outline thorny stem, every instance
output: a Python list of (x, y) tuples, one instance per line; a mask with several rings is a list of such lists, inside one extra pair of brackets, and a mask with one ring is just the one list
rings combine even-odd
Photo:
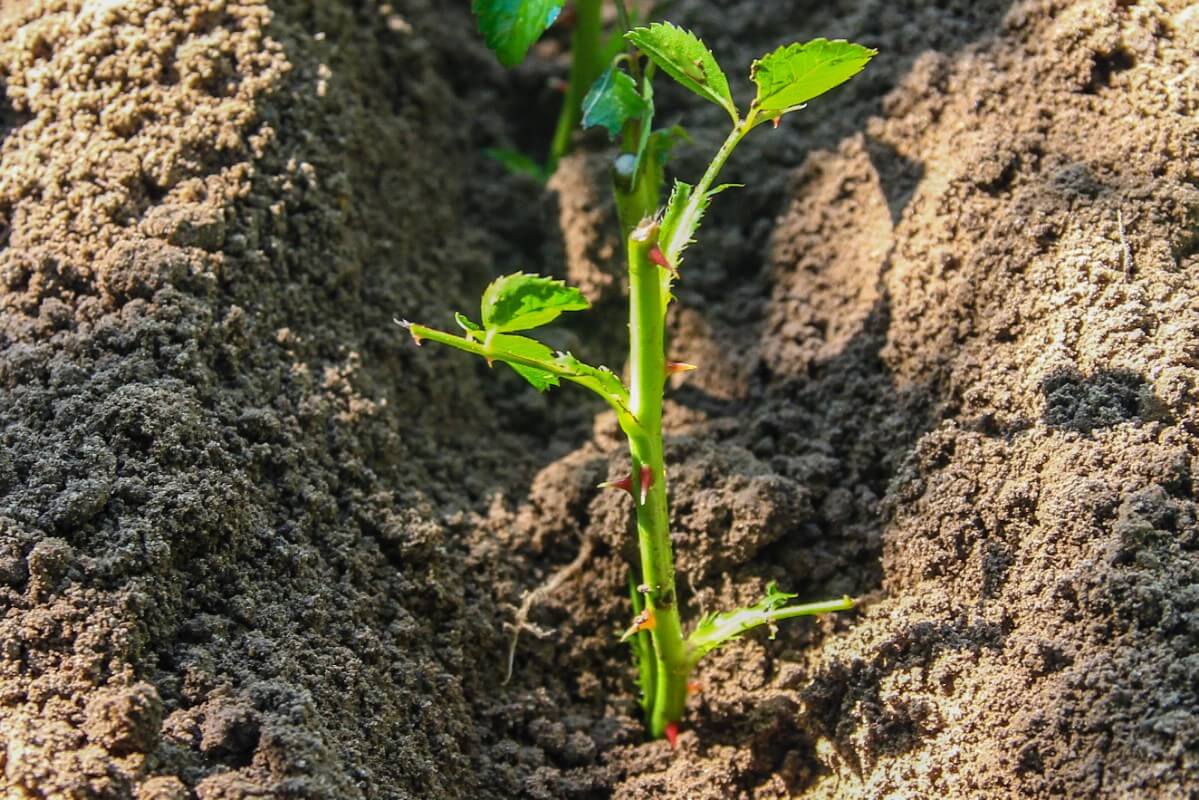
[(653, 697), (649, 717), (650, 736), (662, 737), (668, 724), (681, 719), (686, 701), (687, 677), (691, 668), (679, 616), (669, 524), (661, 426), (663, 392), (665, 383), (664, 303), (661, 288), (661, 268), (652, 262), (649, 255), (658, 242), (658, 224), (648, 218), (627, 239), (630, 280), (630, 363), (631, 367), (630, 408), (642, 431), (629, 436), (633, 476), (640, 476), (643, 467), (650, 468), (651, 482), (644, 499), (635, 491), (634, 496), (646, 608), (653, 612), (654, 626), (651, 633), (654, 655)]

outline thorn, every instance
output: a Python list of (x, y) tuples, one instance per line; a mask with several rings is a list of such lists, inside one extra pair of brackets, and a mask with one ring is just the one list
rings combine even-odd
[(635, 618), (632, 625), (622, 635), (620, 641), (625, 642), (637, 633), (654, 630), (656, 625), (656, 619), (652, 608), (646, 608), (639, 614)]
[(654, 245), (649, 252), (649, 258), (651, 262), (669, 271), (676, 279), (680, 277), (678, 271), (671, 265), (658, 245)]
[(677, 722), (670, 722), (666, 724), (664, 732), (665, 736), (669, 743), (672, 750), (677, 749), (678, 736), (679, 732), (679, 727)]
[(698, 369), (697, 365), (683, 362), (666, 361), (666, 374), (672, 374), (685, 373)]
[(643, 465), (641, 468), (640, 479), (640, 504), (644, 505), (646, 501), (649, 488), (653, 485), (653, 474), (652, 469), (648, 466)]
[(780, 126), (781, 122), (781, 116), (775, 117), (772, 121), (773, 129), (777, 130)]
[(494, 362), (493, 358), (489, 356), (485, 356), (485, 360), (489, 368), (493, 368), (494, 364)]
[(631, 476), (627, 476), (619, 480), (611, 481), (605, 481), (597, 485), (597, 488), (608, 489), (613, 488), (620, 489), (632, 494), (632, 483)]
[(689, 681), (687, 684), (687, 694), (690, 696), (700, 694), (703, 690), (703, 686), (701, 682), (697, 681)]
[(565, 94), (569, 91), (569, 83), (561, 78), (550, 78), (547, 82), (550, 89), (555, 92)]

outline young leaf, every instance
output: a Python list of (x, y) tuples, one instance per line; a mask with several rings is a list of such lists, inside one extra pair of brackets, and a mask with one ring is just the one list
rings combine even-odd
[(786, 605), (798, 595), (779, 590), (776, 582), (772, 581), (767, 587), (765, 597), (755, 605), (705, 616), (688, 638), (691, 649), (692, 663), (696, 663), (706, 653), (730, 641), (736, 640), (745, 632), (761, 625), (770, 625), (783, 619), (851, 609), (855, 604), (848, 596), (836, 600), (796, 605)]
[(495, 334), (487, 342), (488, 347), (498, 354), (494, 358), (503, 361), (539, 391), (545, 391), (551, 387), (560, 386), (559, 378), (551, 372), (524, 364), (517, 363), (505, 359), (503, 354), (510, 354), (533, 360), (548, 362), (554, 359), (553, 351), (547, 346), (533, 339), (527, 337), (503, 334)]
[(563, 281), (522, 273), (515, 273), (498, 278), (488, 286), (482, 297), (481, 312), (483, 326), (490, 331), (509, 332), (533, 329), (551, 322), (564, 312), (589, 309), (589, 303), (579, 290), (566, 286)]
[(683, 218), (687, 213), (687, 206), (692, 194), (694, 187), (690, 184), (676, 179), (662, 219), (659, 236), (660, 246), (668, 261), (677, 268), (681, 253), (690, 242), (702, 216), (702, 208), (699, 217), (685, 223)]
[(627, 390), (617, 375), (605, 366), (594, 367), (579, 360), (569, 352), (556, 354), (555, 364), (565, 371), (578, 376), (577, 380), (612, 402), (624, 403), (627, 399)]
[(859, 73), (878, 51), (843, 40), (830, 40), (820, 38), (804, 43), (786, 45), (753, 62), (750, 75), (759, 90), (752, 107), (757, 110), (762, 121), (774, 119), (839, 85)]
[(472, 0), (472, 10), (488, 47), (495, 51), (501, 63), (508, 67), (513, 67), (521, 62), (532, 45), (557, 18), (566, 0)]
[(691, 137), (681, 125), (674, 125), (669, 128), (664, 128), (653, 131), (646, 146), (652, 151), (656, 160), (663, 165), (668, 163), (673, 149), (681, 143), (688, 143), (692, 141)]
[(690, 32), (669, 23), (655, 23), (647, 27), (636, 28), (626, 34), (626, 39), (683, 86), (704, 98), (719, 105), (727, 111), (735, 123), (741, 122), (729, 88), (727, 78), (711, 52), (701, 40)]
[(694, 186), (677, 180), (666, 207), (661, 224), (659, 238), (661, 249), (668, 263), (677, 270), (682, 260), (682, 253), (694, 240), (694, 236), (702, 221), (712, 197), (730, 188), (742, 188), (742, 184), (723, 184), (708, 191), (698, 203), (692, 204)]
[(483, 331), (481, 327), (459, 312), (455, 312), (454, 316), (457, 323), (468, 335), (474, 332), (478, 332)]
[(584, 99), (582, 105), (583, 116), (582, 123), (584, 128), (599, 126), (606, 128), (613, 139), (617, 137), (628, 120), (640, 118), (645, 111), (646, 103), (638, 92), (636, 83), (630, 75), (621, 69), (609, 68), (601, 76), (592, 87)]

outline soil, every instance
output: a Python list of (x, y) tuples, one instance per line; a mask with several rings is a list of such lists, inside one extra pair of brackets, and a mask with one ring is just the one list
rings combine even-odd
[[(613, 636), (627, 624), (628, 500), (594, 487), (627, 463), (613, 415), (569, 388), (548, 397), (454, 353), (412, 346), (392, 317), (446, 324), (495, 275), (515, 267), (572, 278), (597, 304), (591, 316), (552, 333), (555, 345), (621, 366), (621, 283), (602, 139), (585, 138), (548, 187), (504, 172), (482, 149), (541, 145), (556, 113), (548, 79), (562, 73), (561, 33), (537, 47), (529, 64), (506, 73), (476, 39), (465, 3), (203, 0), (40, 0), (0, 6), (0, 784), (5, 798), (630, 798), (1199, 797), (1199, 8), (1179, 0), (837, 0), (679, 0), (669, 15), (704, 36), (731, 73), (780, 42), (822, 36), (853, 38), (881, 50), (863, 76), (741, 147), (725, 177), (748, 187), (720, 197), (686, 262), (671, 323), (674, 355), (703, 367), (672, 388), (667, 413), (675, 535), (687, 616), (756, 600), (769, 579), (812, 600), (851, 593), (860, 609), (744, 637), (705, 660), (678, 748), (643, 740), (628, 651)], [(671, 168), (694, 177), (723, 133), (722, 111), (663, 85), (661, 116), (685, 122), (693, 137)], [(509, 625), (522, 598), (589, 547), (586, 567), (534, 610), (505, 685)]]

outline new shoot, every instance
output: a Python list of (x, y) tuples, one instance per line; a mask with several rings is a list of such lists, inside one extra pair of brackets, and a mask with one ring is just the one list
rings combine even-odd
[[(853, 608), (850, 597), (799, 605), (772, 582), (757, 605), (707, 615), (685, 631), (680, 611), (669, 525), (668, 474), (663, 456), (662, 407), (667, 376), (694, 367), (673, 362), (667, 356), (665, 320), (674, 282), (684, 276), (683, 259), (714, 197), (731, 186), (716, 183), (723, 168), (744, 137), (767, 122), (777, 127), (781, 118), (859, 73), (876, 52), (859, 44), (821, 39), (784, 46), (755, 61), (749, 73), (757, 94), (744, 110), (735, 103), (726, 76), (709, 49), (694, 34), (666, 22), (626, 31), (627, 50), (616, 55), (583, 101), (583, 124), (605, 126), (621, 147), (612, 174), (625, 238), (629, 285), (629, 383), (607, 367), (588, 364), (569, 352), (557, 352), (527, 334), (566, 313), (585, 310), (589, 304), (579, 291), (551, 278), (519, 273), (499, 277), (484, 291), (477, 321), (456, 313), (459, 334), (405, 321), (401, 323), (417, 342), (437, 342), (510, 367), (540, 392), (568, 381), (596, 394), (614, 411), (630, 446), (630, 467), (627, 477), (604, 485), (629, 492), (635, 509), (639, 559), (630, 588), (633, 620), (621, 638), (634, 648), (649, 735), (674, 740), (685, 711), (689, 680), (704, 655), (751, 630), (790, 618)], [(676, 129), (654, 130), (652, 79), (658, 70), (727, 113), (731, 129), (696, 183), (675, 182), (665, 207), (659, 207), (665, 159), (672, 143), (684, 135)]]

